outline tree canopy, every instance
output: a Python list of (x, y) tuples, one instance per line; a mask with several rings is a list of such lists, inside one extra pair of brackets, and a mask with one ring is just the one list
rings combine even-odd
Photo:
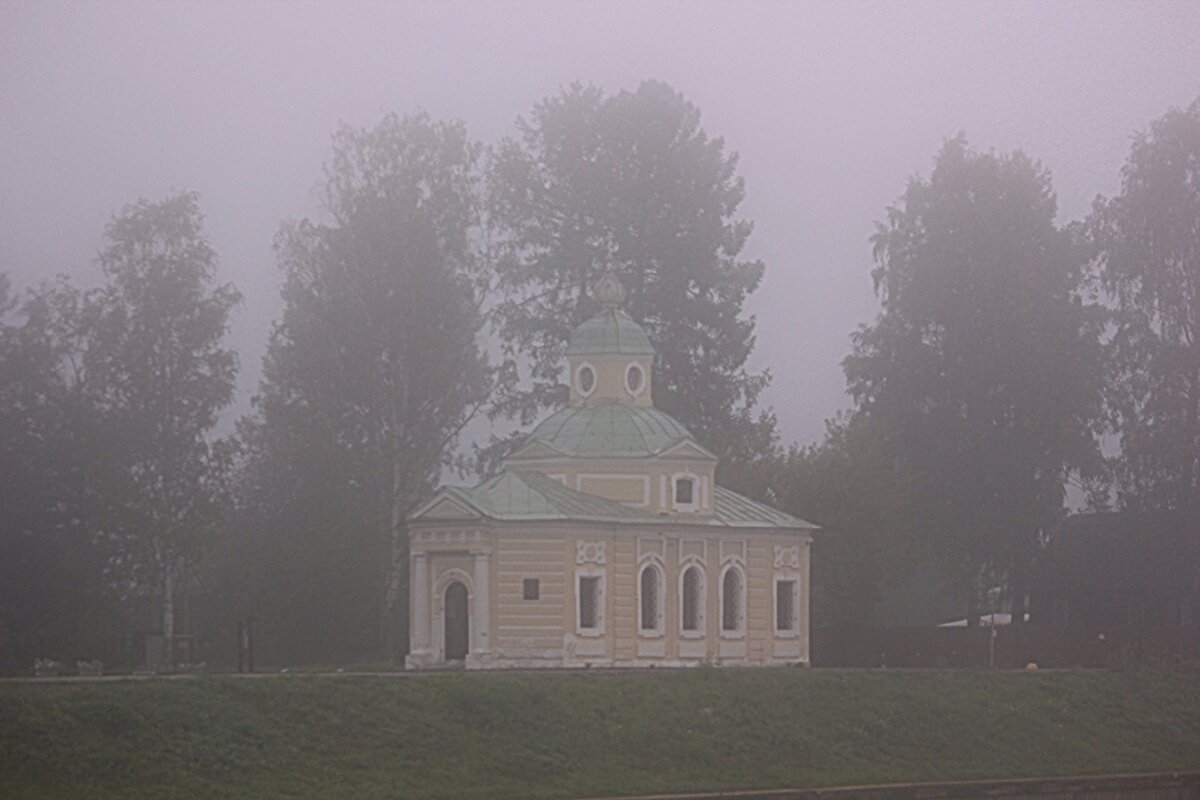
[[(336, 134), (323, 197), (330, 220), (287, 222), (275, 240), (283, 276), (284, 314), (272, 331), (255, 418), (243, 427), (251, 448), (249, 488), (262, 539), (262, 573), (274, 589), (277, 628), (289, 630), (295, 652), (327, 643), (360, 653), (384, 650), (399, 658), (405, 645), (407, 543), (403, 517), (448, 466), (457, 435), (486, 396), (489, 375), (478, 337), (482, 323), (478, 255), (478, 148), (460, 123), (439, 123), (424, 115), (401, 118), (390, 114), (370, 129), (343, 128)], [(344, 566), (349, 574), (328, 575), (330, 563)]]
[(737, 157), (702, 129), (699, 109), (665, 83), (647, 80), (635, 90), (608, 95), (593, 86), (573, 85), (537, 104), (529, 118), (518, 120), (518, 135), (500, 143), (489, 166), (489, 211), (496, 235), (498, 285), (505, 299), (496, 312), (508, 356), (528, 359), (531, 380), (501, 407), (528, 424), (540, 409), (565, 402), (565, 387), (560, 382), (561, 356), (572, 329), (599, 309), (587, 291), (605, 269), (613, 269), (628, 291), (625, 310), (647, 329), (658, 350), (653, 389), (657, 406), (680, 419), (731, 467), (760, 458), (773, 444), (774, 420), (770, 415), (756, 416), (755, 404), (769, 376), (749, 373), (744, 365), (754, 345), (754, 318), (745, 316), (742, 305), (763, 279), (764, 264), (739, 257), (753, 226), (737, 216), (745, 185), (736, 172)]
[(1200, 511), (1200, 102), (1199, 98), (1186, 109), (1173, 109), (1136, 137), (1123, 170), (1121, 192), (1114, 198), (1098, 198), (1086, 226), (1097, 253), (1097, 279), (1114, 310), (1112, 334), (1107, 346), (1109, 370), (1105, 391), (1111, 430), (1120, 437), (1120, 454), (1114, 461), (1118, 503), (1131, 509)]
[(961, 136), (944, 144), (929, 181), (914, 178), (873, 238), (877, 265), (873, 275), (883, 308), (875, 323), (858, 331), (843, 366), (859, 412), (883, 421), (893, 433), (894, 456), (909, 464), (918, 476), (918, 503), (923, 523), (969, 611), (988, 586), (1024, 572), (1042, 534), (1063, 514), (1064, 486), (1071, 469), (1095, 467), (1096, 445), (1093, 434), (1100, 389), (1098, 322), (1094, 310), (1083, 306), (1076, 292), (1084, 259), (1067, 234), (1055, 226), (1056, 204), (1048, 172), (1022, 153), (1003, 155), (975, 152)]

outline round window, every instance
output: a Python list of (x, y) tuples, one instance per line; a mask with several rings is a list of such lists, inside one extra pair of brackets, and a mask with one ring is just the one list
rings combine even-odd
[(591, 393), (595, 387), (596, 378), (594, 369), (588, 365), (584, 365), (579, 368), (577, 375), (577, 387), (581, 394), (587, 395)]
[(632, 364), (628, 366), (626, 374), (626, 385), (629, 393), (635, 395), (639, 394), (643, 387), (644, 379), (644, 374), (642, 368), (637, 364)]

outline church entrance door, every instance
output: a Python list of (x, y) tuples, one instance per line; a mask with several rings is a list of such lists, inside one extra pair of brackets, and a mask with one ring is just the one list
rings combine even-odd
[(444, 629), (445, 659), (448, 661), (464, 659), (468, 652), (469, 623), (468, 610), (468, 590), (461, 581), (453, 581), (446, 587), (444, 599)]

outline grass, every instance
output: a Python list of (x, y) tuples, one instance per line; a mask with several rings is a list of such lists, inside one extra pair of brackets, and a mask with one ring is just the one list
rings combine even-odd
[(1200, 666), (1123, 672), (1077, 671), (1028, 673), (770, 669), (604, 674), (447, 674), (416, 678), (295, 676), (259, 680), (217, 677), (169, 681), (0, 684), (0, 797), (11, 798), (448, 798), (558, 798), (661, 792), (1200, 769)]

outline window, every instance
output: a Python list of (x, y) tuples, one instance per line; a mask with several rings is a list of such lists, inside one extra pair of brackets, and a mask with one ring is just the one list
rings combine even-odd
[(628, 366), (626, 372), (626, 388), (628, 393), (635, 396), (641, 393), (644, 386), (644, 373), (640, 365), (633, 363)]
[(659, 568), (653, 564), (647, 564), (641, 571), (639, 581), (639, 604), (640, 616), (639, 628), (644, 633), (655, 633), (661, 631), (662, 605), (662, 594), (661, 589), (662, 577)]
[(595, 371), (591, 365), (585, 364), (580, 366), (577, 372), (577, 388), (580, 393), (585, 396), (590, 395), (595, 387), (596, 379), (596, 375)]
[(702, 631), (703, 623), (703, 576), (699, 567), (694, 565), (689, 567), (684, 571), (682, 579), (681, 627), (684, 632), (698, 633)]
[(741, 570), (736, 566), (731, 566), (726, 570), (722, 579), (721, 605), (722, 609), (722, 623), (721, 630), (725, 633), (739, 633), (742, 629), (742, 621), (743, 617), (742, 602), (743, 582)]
[(600, 576), (580, 576), (578, 586), (578, 616), (580, 629), (594, 632), (599, 630), (600, 626), (602, 601), (601, 580)]
[(797, 630), (798, 613), (797, 604), (798, 595), (797, 588), (797, 581), (793, 579), (777, 579), (775, 586), (775, 606), (776, 610), (775, 623), (776, 631), (792, 633)]
[(540, 596), (540, 580), (535, 578), (533, 579), (523, 579), (523, 600), (538, 600)]
[(675, 505), (692, 505), (694, 502), (694, 485), (695, 481), (691, 478), (680, 478), (675, 480)]

